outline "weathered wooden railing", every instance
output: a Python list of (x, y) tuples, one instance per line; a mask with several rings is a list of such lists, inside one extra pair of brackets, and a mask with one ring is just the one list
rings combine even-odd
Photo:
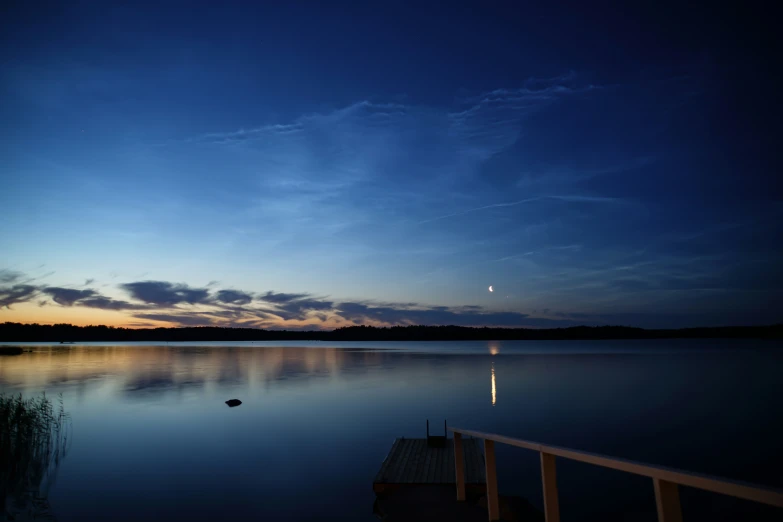
[(454, 441), (457, 493), (457, 500), (465, 501), (465, 488), (462, 435), (484, 439), (488, 513), (490, 521), (499, 520), (499, 507), (494, 442), (538, 451), (540, 456), (545, 517), (547, 522), (556, 522), (560, 521), (556, 476), (555, 457), (560, 457), (645, 476), (653, 479), (659, 522), (681, 522), (682, 518), (680, 504), (678, 486), (682, 485), (741, 498), (783, 508), (783, 492), (759, 486), (616, 458), (497, 435), (451, 427), (450, 431), (454, 432)]

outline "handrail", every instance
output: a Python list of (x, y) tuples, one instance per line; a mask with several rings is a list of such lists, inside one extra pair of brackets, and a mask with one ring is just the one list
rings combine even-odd
[[(452, 427), (448, 429), (454, 433), (455, 453), (458, 446), (461, 453), (461, 436), (465, 435), (484, 439), (490, 520), (498, 520), (497, 503), (496, 472), (494, 462), (494, 442), (500, 443), (537, 451), (541, 454), (542, 478), (544, 482), (545, 512), (547, 522), (556, 522), (559, 517), (555, 476), (554, 457), (556, 456), (649, 477), (653, 479), (655, 487), (659, 522), (681, 521), (681, 515), (677, 486), (682, 485), (737, 497), (778, 507), (783, 507), (783, 492), (772, 488), (664, 467), (658, 466), (602, 455), (493, 434)], [(456, 455), (455, 461), (457, 466), (457, 492), (458, 500), (464, 500), (464, 484), (460, 486), (462, 455)], [(489, 485), (494, 480), (494, 491), (490, 491)], [(494, 475), (490, 481), (490, 474)]]

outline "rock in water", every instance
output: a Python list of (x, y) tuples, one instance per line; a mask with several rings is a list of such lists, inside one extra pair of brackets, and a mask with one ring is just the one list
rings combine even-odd
[(242, 403), (240, 400), (236, 399), (232, 399), (225, 402), (229, 407), (233, 407), (241, 405)]

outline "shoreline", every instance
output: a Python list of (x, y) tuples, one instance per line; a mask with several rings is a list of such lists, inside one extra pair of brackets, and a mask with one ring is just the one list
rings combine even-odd
[(42, 342), (66, 345), (83, 342), (250, 342), (273, 341), (374, 342), (472, 341), (619, 340), (670, 339), (783, 339), (783, 324), (760, 326), (718, 327), (671, 329), (645, 329), (621, 326), (579, 326), (551, 329), (505, 328), (480, 328), (456, 326), (405, 326), (383, 327), (354, 326), (328, 331), (267, 330), (247, 328), (199, 327), (136, 329), (99, 326), (48, 325), (11, 323), (2, 323), (0, 327), (0, 343), (33, 342)]

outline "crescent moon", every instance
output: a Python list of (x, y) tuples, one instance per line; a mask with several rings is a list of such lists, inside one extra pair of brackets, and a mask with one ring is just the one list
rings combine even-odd
[(490, 285), (488, 289), (489, 289), (489, 292), (493, 292), (494, 291), (492, 286)]

